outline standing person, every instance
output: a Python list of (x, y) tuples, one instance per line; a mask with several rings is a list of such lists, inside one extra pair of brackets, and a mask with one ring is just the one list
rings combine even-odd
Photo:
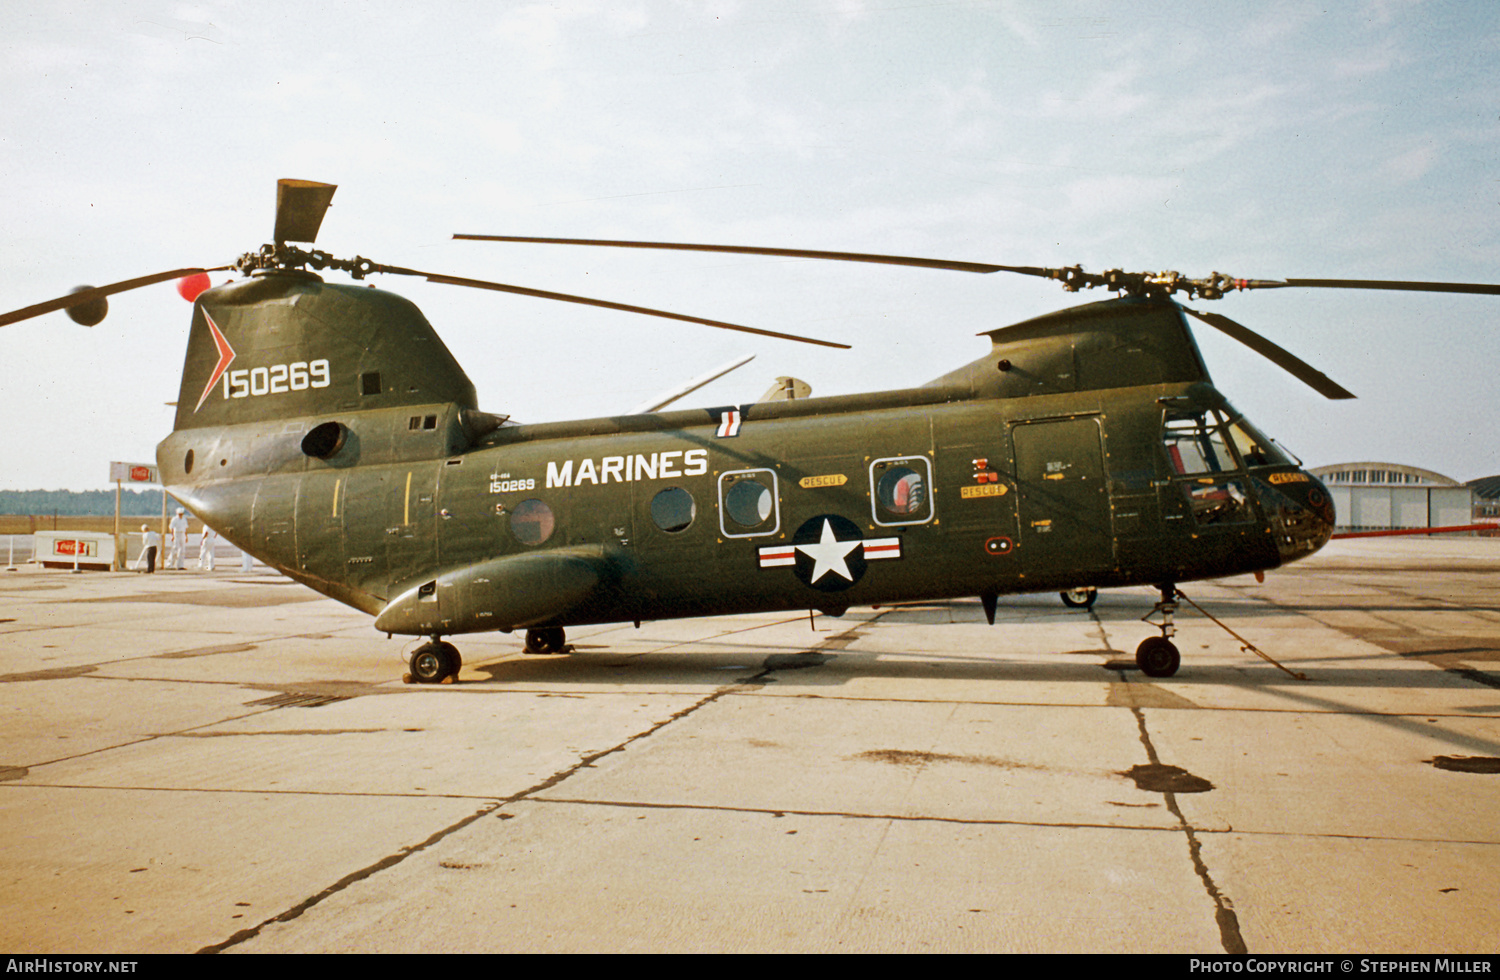
[(150, 530), (149, 525), (143, 524), (141, 528), (142, 538), (142, 551), (135, 564), (136, 570), (142, 570), (146, 573), (154, 573), (156, 559), (160, 542), (160, 536), (154, 531)]
[(184, 509), (179, 507), (174, 518), (169, 525), (171, 540), (170, 549), (163, 564), (164, 568), (169, 567), (179, 570), (185, 569), (184, 560), (186, 544), (186, 537), (189, 524)]
[(215, 567), (215, 557), (214, 552), (217, 536), (212, 529), (205, 525), (201, 536), (198, 560), (198, 569), (206, 571), (213, 571)]

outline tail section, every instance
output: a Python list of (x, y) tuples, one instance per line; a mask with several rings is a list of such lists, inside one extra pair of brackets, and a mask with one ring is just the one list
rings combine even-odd
[(265, 563), (339, 600), (373, 613), (384, 607), (388, 580), (408, 577), (433, 558), (437, 461), (460, 452), (501, 420), (475, 411), (475, 387), (418, 309), (402, 297), (365, 287), (327, 284), (309, 272), (274, 270), (204, 292), (195, 305), (173, 433), (157, 448), (157, 461), (167, 490), (225, 538)]
[(367, 287), (327, 284), (310, 272), (276, 271), (205, 291), (195, 305), (174, 429), (178, 431), (414, 405), (453, 403), (468, 409), (475, 408), (475, 387), (418, 309), (402, 297)]

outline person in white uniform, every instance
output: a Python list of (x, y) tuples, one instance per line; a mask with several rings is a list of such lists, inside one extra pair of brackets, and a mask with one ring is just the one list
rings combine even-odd
[(148, 573), (154, 573), (156, 558), (159, 552), (160, 538), (156, 532), (151, 530), (148, 525), (144, 524), (141, 527), (142, 541), (142, 550), (134, 565), (134, 569)]
[(185, 569), (184, 559), (186, 544), (186, 537), (189, 525), (183, 508), (177, 508), (175, 516), (169, 525), (170, 535), (170, 547), (163, 567), (181, 570)]
[(200, 541), (200, 546), (198, 560), (198, 569), (206, 571), (213, 571), (215, 566), (214, 550), (218, 536), (212, 529), (205, 525)]

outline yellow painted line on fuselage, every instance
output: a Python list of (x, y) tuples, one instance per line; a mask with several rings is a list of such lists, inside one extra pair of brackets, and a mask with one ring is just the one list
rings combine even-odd
[(406, 478), (404, 507), (403, 516), (403, 525), (410, 525), (410, 493), (412, 478), (412, 472), (409, 471)]

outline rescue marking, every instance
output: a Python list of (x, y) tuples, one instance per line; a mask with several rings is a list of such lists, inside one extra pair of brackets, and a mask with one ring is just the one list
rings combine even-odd
[(806, 489), (842, 486), (849, 482), (846, 474), (826, 474), (828, 475), (810, 476), (799, 479), (799, 487)]
[(997, 497), (1004, 496), (1008, 491), (1007, 485), (990, 483), (991, 484), (964, 486), (960, 488), (961, 498)]

